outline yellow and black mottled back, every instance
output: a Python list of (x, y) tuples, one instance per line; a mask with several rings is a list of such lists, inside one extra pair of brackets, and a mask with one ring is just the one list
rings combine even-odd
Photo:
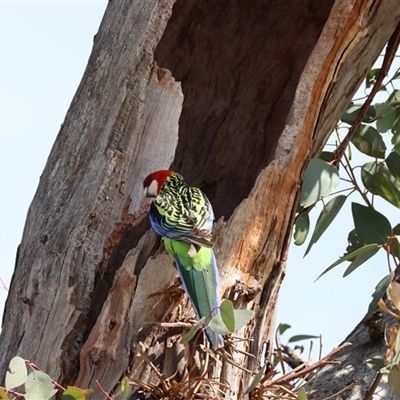
[(181, 175), (177, 173), (173, 173), (166, 178), (157, 197), (153, 200), (150, 210), (150, 220), (153, 228), (159, 235), (168, 237), (172, 239), (185, 241), (199, 246), (208, 247), (212, 247), (212, 230), (214, 215), (211, 204), (203, 192), (198, 188), (188, 186)]

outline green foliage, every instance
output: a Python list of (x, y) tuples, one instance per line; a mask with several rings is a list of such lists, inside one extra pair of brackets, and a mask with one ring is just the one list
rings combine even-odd
[(6, 393), (3, 388), (0, 387), (0, 400), (9, 400), (9, 399)]
[(226, 327), (230, 332), (234, 332), (235, 330), (235, 318), (233, 305), (231, 301), (227, 300), (223, 300), (220, 307), (220, 312), (222, 320), (224, 323)]
[(381, 69), (379, 68), (375, 68), (377, 69), (372, 69), (367, 75), (365, 84), (366, 88), (369, 88), (375, 84), (377, 77)]
[(375, 128), (365, 125), (361, 125), (360, 129), (357, 129), (352, 137), (351, 141), (359, 151), (363, 153), (372, 157), (380, 158), (384, 158), (385, 156), (386, 147), (382, 137)]
[(6, 389), (11, 389), (15, 388), (24, 384), (26, 380), (28, 375), (25, 361), (23, 358), (16, 356), (11, 360), (9, 365), (9, 369), (6, 373), (5, 385)]
[(78, 387), (72, 386), (68, 386), (66, 390), (62, 393), (62, 395), (61, 399), (64, 400), (86, 400), (87, 396), (88, 395), (92, 394), (94, 391), (90, 389), (82, 389)]
[(180, 341), (180, 343), (184, 345), (190, 342), (190, 341), (196, 334), (199, 330), (204, 325), (206, 317), (202, 317), (185, 335), (183, 335)]
[(25, 397), (26, 400), (36, 400), (40, 399), (47, 400), (49, 399), (57, 393), (57, 389), (53, 389), (52, 382), (50, 376), (41, 371), (32, 371), (28, 376), (25, 382), (25, 388), (26, 392)]
[(319, 216), (316, 224), (314, 230), (313, 234), (311, 238), (308, 246), (306, 250), (305, 255), (307, 255), (311, 248), (320, 238), (325, 231), (333, 221), (341, 209), (347, 198), (347, 196), (343, 195), (338, 195), (329, 201), (324, 207)]
[[(235, 310), (231, 301), (226, 299), (221, 302), (220, 309), (220, 313), (214, 316), (207, 325), (211, 329), (216, 333), (223, 335), (230, 334), (240, 329), (248, 323), (254, 315), (252, 311), (243, 309)], [(205, 317), (204, 317), (196, 323), (182, 338), (180, 342), (182, 344), (187, 344), (205, 324)]]
[(129, 382), (129, 378), (126, 376), (121, 380), (120, 389), (121, 389), (120, 398), (122, 400), (126, 400), (129, 396), (131, 391), (131, 387)]
[[(288, 341), (288, 343), (291, 343), (306, 340), (314, 339), (318, 339), (320, 336), (313, 335), (307, 334), (296, 334), (298, 335), (291, 336)], [(279, 324), (278, 331), (279, 335), (281, 335), (291, 328), (292, 327), (288, 324), (283, 323)]]
[(295, 225), (294, 236), (294, 243), (297, 245), (302, 245), (305, 241), (307, 237), (309, 230), (310, 222), (309, 217), (308, 210), (306, 210), (298, 215), (296, 219)]
[(367, 359), (366, 363), (368, 367), (378, 372), (380, 372), (385, 366), (384, 360), (383, 358), (375, 357), (377, 358), (373, 358)]
[[(394, 272), (400, 264), (400, 224), (390, 222), (387, 217), (375, 208), (375, 198), (379, 197), (400, 210), (400, 90), (395, 87), (394, 80), (400, 79), (400, 68), (385, 85), (381, 85), (380, 67), (370, 71), (365, 81), (366, 90), (376, 84), (380, 85), (379, 90), (387, 92), (387, 98), (369, 105), (358, 126), (354, 125), (364, 104), (351, 102), (344, 112), (335, 133), (336, 151), (323, 151), (319, 159), (312, 159), (305, 173), (294, 234), (296, 246), (305, 243), (310, 224), (309, 217), (316, 203), (328, 196), (333, 197), (323, 206), (305, 252), (306, 256), (334, 220), (350, 195), (357, 192), (363, 200), (363, 204), (352, 202), (351, 207), (352, 220), (354, 227), (348, 234), (348, 245), (343, 256), (332, 263), (319, 275), (318, 279), (334, 268), (343, 263), (348, 262), (343, 277), (347, 276), (373, 257), (382, 248), (387, 254), (389, 273), (376, 285), (368, 308), (367, 317), (371, 316), (378, 307), (400, 320), (400, 284), (394, 281)], [(390, 338), (387, 342), (388, 349), (385, 358), (368, 359), (367, 364), (375, 370), (388, 375), (388, 384), (394, 394), (400, 397), (400, 322), (390, 328)], [(333, 167), (341, 164), (340, 178), (348, 187), (339, 191), (348, 191), (346, 195), (333, 193), (339, 173), (338, 168), (335, 172), (327, 166)], [(357, 166), (350, 162), (351, 146), (355, 147), (365, 159), (362, 165)], [(386, 293), (397, 313), (392, 312), (381, 299)], [(348, 129), (343, 142), (338, 144), (340, 130)], [(305, 393), (298, 392), (299, 399), (305, 399)]]
[(376, 244), (381, 245), (385, 244), (392, 233), (392, 229), (390, 223), (385, 216), (372, 208), (361, 205), (356, 203), (352, 203), (352, 212), (355, 228), (357, 235), (364, 244)]
[(240, 329), (246, 325), (250, 321), (253, 316), (253, 312), (249, 310), (244, 309), (234, 310), (231, 300), (224, 299), (221, 303), (220, 309), (221, 313), (214, 316), (211, 320), (208, 326), (215, 332), (219, 334), (224, 335), (232, 333)]
[(291, 337), (288, 342), (291, 343), (304, 340), (317, 339), (319, 338), (319, 336), (304, 334), (299, 334), (301, 335), (296, 335)]
[[(29, 400), (49, 400), (59, 391), (53, 387), (57, 384), (47, 374), (40, 370), (33, 364), (16, 355), (9, 363), (9, 370), (6, 374), (5, 389), (13, 394), (13, 398)], [(90, 389), (83, 389), (75, 387), (69, 387), (63, 391), (61, 396), (62, 400), (86, 400), (87, 396), (93, 393), (94, 391)], [(9, 400), (4, 388), (0, 387), (0, 400)], [(28, 374), (27, 364), (31, 368), (31, 372)], [(14, 389), (23, 387), (23, 393), (19, 388), (17, 393)]]
[(400, 155), (396, 152), (391, 152), (385, 161), (388, 168), (390, 172), (397, 182), (400, 181)]
[(352, 270), (361, 265), (359, 256), (360, 257), (364, 258), (366, 254), (371, 255), (362, 261), (364, 262), (373, 255), (379, 250), (379, 246), (376, 244), (370, 244), (359, 248), (352, 252), (347, 254), (340, 258), (323, 271), (317, 278), (316, 281), (328, 272), (338, 265), (346, 261), (352, 261), (348, 268), (352, 268)]
[(288, 324), (284, 323), (280, 323), (278, 329), (279, 334), (281, 335), (287, 330), (291, 328), (292, 327)]
[(307, 400), (307, 397), (306, 392), (304, 387), (303, 387), (301, 388), (300, 388), (297, 394), (299, 399), (300, 400)]
[[(341, 121), (351, 125), (352, 124), (354, 123), (363, 105), (364, 104), (356, 104), (351, 102), (346, 109), (343, 114), (341, 118)], [(362, 122), (367, 123), (374, 121), (376, 114), (375, 108), (373, 106), (369, 106), (366, 113), (363, 117)]]
[[(349, 196), (353, 193), (358, 192), (365, 204), (351, 202), (351, 210), (354, 227), (348, 234), (348, 244), (343, 256), (332, 263), (319, 275), (318, 279), (332, 269), (344, 262), (350, 262), (342, 276), (347, 276), (375, 255), (381, 248), (393, 257), (387, 261), (394, 263), (388, 266), (390, 270), (400, 264), (400, 242), (396, 236), (400, 236), (400, 226), (395, 224), (395, 229), (385, 215), (374, 208), (374, 200), (377, 196), (400, 209), (400, 89), (396, 88), (395, 81), (400, 79), (400, 68), (389, 81), (379, 87), (387, 95), (382, 100), (370, 103), (361, 117), (361, 125), (353, 126), (365, 104), (361, 102), (350, 102), (342, 115), (341, 120), (335, 131), (336, 152), (326, 147), (319, 157), (311, 160), (305, 172), (294, 233), (294, 244), (299, 245), (305, 244), (310, 227), (310, 215), (316, 204), (322, 200), (323, 206), (312, 233), (305, 252), (306, 256), (336, 218)], [(352, 165), (346, 154), (351, 154), (351, 146), (356, 147), (366, 159), (362, 166)], [(366, 90), (370, 89), (380, 78), (380, 68), (374, 68), (365, 79)], [(339, 190), (348, 194), (339, 193), (335, 195), (334, 191), (338, 185), (339, 178), (347, 188)], [(336, 142), (340, 139), (339, 130), (348, 132), (343, 144)], [(373, 302), (376, 307), (380, 287), (373, 294)], [(326, 203), (324, 199), (331, 197)], [(339, 174), (338, 164), (341, 168)]]
[(367, 317), (371, 316), (372, 314), (375, 310), (377, 306), (379, 301), (385, 293), (390, 283), (393, 280), (394, 274), (393, 272), (384, 277), (380, 282), (376, 285), (375, 290), (372, 295), (372, 300), (370, 304), (369, 305), (367, 313)]
[(336, 188), (339, 183), (339, 175), (336, 167), (318, 158), (310, 159), (310, 162), (306, 169), (300, 199), (300, 206), (305, 207), (303, 208), (313, 205), (321, 199), (330, 194), (334, 188)]

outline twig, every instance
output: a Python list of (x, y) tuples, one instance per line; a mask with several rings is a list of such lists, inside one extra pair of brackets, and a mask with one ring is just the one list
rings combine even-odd
[(333, 152), (331, 160), (336, 163), (340, 161), (355, 131), (357, 130), (361, 123), (363, 118), (372, 102), (373, 98), (380, 89), (383, 81), (389, 70), (394, 58), (400, 42), (400, 25), (399, 23), (388, 42), (382, 66), (372, 89), (365, 102), (361, 108), (354, 122), (350, 128), (347, 134), (336, 150)]
[(139, 342), (139, 346), (138, 350), (140, 354), (143, 358), (149, 365), (150, 367), (155, 373), (160, 381), (164, 378), (163, 377), (159, 370), (157, 368), (151, 361), (147, 356), (145, 353), (143, 344)]
[(24, 398), (25, 394), (17, 392), (11, 389), (8, 389), (2, 386), (0, 386), (0, 388), (4, 390), (6, 393), (10, 393), (14, 395), (15, 396), (22, 398)]
[(309, 366), (302, 369), (298, 372), (294, 372), (292, 371), (270, 383), (276, 385), (280, 385), (284, 384), (301, 377), (305, 376), (309, 373), (316, 369), (326, 365), (333, 364), (338, 364), (338, 362), (330, 361), (331, 357), (332, 358), (343, 350), (351, 345), (351, 343), (345, 343), (340, 346), (334, 349), (328, 354), (323, 358), (312, 365)]
[(108, 400), (113, 400), (113, 398), (109, 396), (109, 395), (102, 387), (98, 380), (95, 381), (98, 387), (98, 388), (102, 394), (103, 393), (106, 396)]
[(9, 291), (9, 288), (8, 287), (2, 279), (0, 276), (0, 281), (2, 285), (0, 288), (1, 289), (6, 289), (4, 290)]
[(354, 381), (339, 391), (328, 397), (322, 400), (324, 400), (337, 399), (339, 395), (349, 389), (353, 386), (359, 383), (356, 381)]
[(383, 373), (377, 373), (373, 383), (369, 389), (364, 399), (365, 400), (372, 400), (373, 396), (380, 381), (383, 375), (381, 374)]

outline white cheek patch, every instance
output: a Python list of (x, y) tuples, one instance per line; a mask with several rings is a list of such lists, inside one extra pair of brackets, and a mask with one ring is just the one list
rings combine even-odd
[(156, 197), (158, 194), (158, 184), (157, 180), (153, 180), (149, 186), (148, 187), (147, 192), (147, 196), (150, 197)]

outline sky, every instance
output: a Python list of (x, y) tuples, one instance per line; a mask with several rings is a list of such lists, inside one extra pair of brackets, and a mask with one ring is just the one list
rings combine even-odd
[[(0, 188), (0, 277), (8, 287), (13, 272), (16, 250), (21, 238), (28, 208), (32, 200), (49, 153), (83, 74), (92, 48), (93, 38), (97, 31), (108, 1), (50, 2), (9, 2), (0, 1)], [(303, 334), (322, 335), (323, 353), (327, 353), (347, 336), (366, 312), (375, 286), (388, 271), (383, 251), (346, 278), (341, 278), (346, 266), (339, 266), (315, 283), (313, 282), (321, 272), (344, 253), (347, 243), (347, 234), (353, 227), (349, 199), (337, 219), (307, 256), (302, 258), (307, 245), (301, 247), (291, 246), (286, 277), (281, 290), (276, 321), (289, 324), (293, 327), (281, 338), (284, 344), (291, 335)], [(388, 214), (393, 226), (399, 221), (399, 211), (382, 200), (381, 212)], [(0, 321), (7, 294), (0, 281)], [(311, 227), (315, 225), (320, 209), (313, 211)], [(319, 349), (320, 343), (314, 339), (314, 348)], [(350, 201), (361, 201), (354, 196)], [(303, 344), (307, 349), (308, 343)]]

